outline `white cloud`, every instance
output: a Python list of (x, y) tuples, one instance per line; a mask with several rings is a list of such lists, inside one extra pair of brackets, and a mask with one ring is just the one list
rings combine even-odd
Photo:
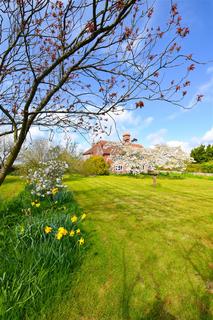
[(205, 133), (201, 139), (201, 142), (205, 144), (207, 143), (212, 144), (213, 144), (213, 127)]
[(150, 116), (150, 117), (145, 118), (143, 121), (143, 127), (147, 127), (146, 128), (151, 125), (151, 124), (154, 120), (154, 118)]
[(27, 139), (28, 142), (34, 140), (47, 138), (48, 140), (50, 132), (48, 129), (42, 130), (37, 126), (32, 126), (34, 127), (31, 127), (28, 134)]
[(118, 115), (110, 114), (110, 115), (115, 121), (117, 125), (134, 126), (139, 124), (140, 118), (135, 116), (133, 112), (134, 111), (125, 110), (124, 111), (119, 113)]
[[(40, 139), (46, 139), (48, 140), (55, 145), (59, 145), (62, 147), (66, 147), (67, 143), (70, 142), (76, 142), (80, 139), (77, 133), (70, 132), (69, 130), (63, 131), (50, 130), (47, 128), (42, 130), (42, 129), (37, 126), (32, 126), (34, 127), (31, 127), (28, 135), (26, 140), (26, 144), (28, 144), (32, 142), (33, 141)], [(77, 146), (77, 151), (81, 151), (87, 148), (89, 144), (85, 141), (85, 143), (79, 143)]]
[(147, 136), (147, 139), (150, 143), (152, 145), (165, 143), (165, 136), (167, 132), (167, 129), (163, 128), (159, 130), (159, 131), (152, 133)]
[(167, 145), (172, 147), (176, 147), (180, 146), (185, 152), (189, 152), (195, 147), (201, 144), (205, 144), (205, 145), (209, 144), (213, 144), (213, 126), (212, 128), (203, 134), (203, 136), (199, 137), (195, 136), (190, 139), (188, 140), (190, 141), (174, 140), (169, 140), (166, 138), (167, 130), (164, 128), (159, 130), (159, 131), (149, 134), (146, 138), (149, 142), (151, 147), (152, 147), (157, 144), (167, 144)]
[(132, 138), (138, 138), (139, 133), (144, 129), (149, 127), (153, 122), (154, 118), (150, 116), (143, 119), (140, 114), (136, 114), (136, 112), (129, 110), (125, 110), (116, 115), (112, 113), (111, 112), (108, 116), (108, 124), (109, 128), (111, 125), (111, 132), (109, 137), (106, 133), (101, 135), (101, 139), (115, 140), (122, 139), (122, 134), (125, 132), (129, 132), (132, 136)]
[[(125, 110), (123, 111), (117, 112), (117, 114), (110, 112), (104, 117), (108, 119), (107, 123), (103, 121), (103, 126), (107, 125), (108, 129), (107, 130), (108, 133), (100, 133), (98, 136), (90, 134), (90, 141), (96, 140), (94, 141), (96, 141), (100, 139), (115, 140), (122, 139), (122, 133), (126, 132), (127, 131), (131, 133), (136, 132), (134, 131), (139, 131), (139, 127), (141, 123), (141, 118), (136, 116), (135, 115), (133, 111), (129, 110)], [(118, 136), (121, 135), (120, 137)]]

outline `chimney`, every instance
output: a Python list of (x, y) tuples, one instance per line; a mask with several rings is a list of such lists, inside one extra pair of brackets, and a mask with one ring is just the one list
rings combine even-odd
[(130, 143), (131, 139), (131, 135), (128, 133), (124, 133), (123, 136), (123, 141), (125, 144)]

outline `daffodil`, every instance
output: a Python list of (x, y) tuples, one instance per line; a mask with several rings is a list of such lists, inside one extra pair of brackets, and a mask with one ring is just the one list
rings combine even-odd
[(80, 235), (81, 232), (79, 228), (76, 230), (76, 234)]
[(68, 234), (68, 231), (63, 227), (59, 227), (58, 232), (59, 233), (63, 235), (64, 236)]
[(56, 187), (57, 188), (53, 188), (51, 191), (54, 196), (58, 191), (58, 188)]
[(44, 229), (45, 233), (48, 234), (52, 232), (52, 227), (46, 226)]
[(71, 219), (72, 223), (76, 223), (78, 219), (76, 215), (72, 216)]
[(69, 234), (72, 238), (75, 234), (75, 231), (73, 230), (71, 230)]
[(56, 239), (58, 240), (62, 240), (61, 239), (63, 236), (63, 234), (59, 232), (56, 234)]
[(83, 245), (85, 242), (84, 238), (81, 237), (79, 241), (78, 239), (79, 245)]
[(37, 200), (34, 201), (33, 202), (32, 200), (31, 205), (36, 207), (40, 207), (40, 202)]
[(84, 212), (81, 217), (82, 221), (83, 220), (86, 218), (86, 214)]

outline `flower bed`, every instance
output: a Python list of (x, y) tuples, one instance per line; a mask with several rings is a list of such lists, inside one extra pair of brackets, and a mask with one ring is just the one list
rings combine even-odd
[[(0, 313), (1, 319), (38, 319), (49, 314), (56, 302), (62, 299), (70, 289), (71, 285), (72, 274), (78, 267), (86, 246), (85, 234), (82, 228), (82, 223), (85, 219), (86, 215), (75, 202), (71, 192), (67, 191), (64, 186), (55, 184), (56, 178), (51, 186), (46, 180), (47, 188), (37, 189), (38, 183), (32, 183), (28, 176), (28, 184), (23, 192), (16, 198), (4, 204), (0, 211), (0, 215), (2, 220), (2, 227), (0, 236), (1, 246), (1, 263), (0, 268), (1, 274), (0, 281), (1, 288)], [(35, 189), (39, 192), (34, 193)]]

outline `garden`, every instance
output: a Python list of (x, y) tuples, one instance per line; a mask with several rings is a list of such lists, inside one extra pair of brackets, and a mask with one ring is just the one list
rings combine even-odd
[[(213, 262), (212, 257), (213, 163), (212, 92), (213, 83), (212, 43), (209, 39), (212, 22), (210, 1), (175, 1), (169, 0), (159, 1), (113, 0), (73, 1), (47, 0), (31, 1), (17, 0), (13, 1), (0, 1), (0, 257), (0, 320), (11, 320), (209, 320), (213, 318)], [(119, 136), (124, 131), (123, 142)]]
[[(37, 170), (30, 170), (24, 181), (19, 178), (9, 177), (1, 191), (0, 211), (2, 224), (1, 229), (1, 265), (0, 269), (1, 277), (1, 300), (0, 314), (3, 319), (35, 319), (42, 318), (47, 309), (52, 311), (52, 306), (64, 296), (69, 288), (73, 270), (77, 268), (83, 254), (85, 242), (82, 224), (86, 217), (75, 201), (72, 194), (62, 182), (63, 175), (67, 165), (64, 161), (52, 161), (40, 163)], [(14, 186), (14, 193), (11, 198), (11, 192)]]
[[(1, 213), (2, 217), (1, 242), (2, 267), (1, 286), (1, 315), (3, 319), (68, 319), (163, 319), (212, 319), (212, 218), (213, 196), (211, 177), (175, 176), (159, 176), (157, 186), (153, 187), (151, 178), (147, 176), (96, 176), (84, 177), (77, 174), (66, 174), (62, 183), (68, 187), (61, 187), (61, 181), (44, 200), (37, 202), (38, 196), (19, 177), (9, 176), (1, 190)], [(10, 187), (14, 188), (12, 195)]]

